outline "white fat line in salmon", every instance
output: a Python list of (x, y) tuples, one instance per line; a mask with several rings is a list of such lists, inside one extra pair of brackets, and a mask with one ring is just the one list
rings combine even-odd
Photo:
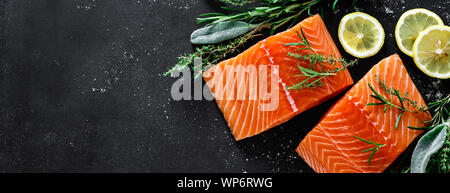
[[(208, 70), (202, 75), (207, 78), (212, 77), (202, 88), (202, 79), (194, 79), (194, 97), (192, 97), (192, 74), (190, 69), (186, 68), (181, 71), (173, 71), (172, 76), (180, 78), (173, 83), (171, 91), (172, 99), (177, 101), (182, 100), (203, 100), (203, 98), (207, 100), (227, 100), (258, 101), (259, 106), (258, 108), (263, 111), (273, 111), (277, 109), (279, 104), (279, 92), (280, 86), (278, 73), (279, 69), (279, 65), (226, 65), (222, 68), (217, 65), (214, 70)], [(209, 87), (213, 91), (211, 95)], [(198, 72), (194, 72), (196, 75)], [(183, 75), (180, 77), (180, 73)], [(199, 68), (194, 68), (195, 70)]]

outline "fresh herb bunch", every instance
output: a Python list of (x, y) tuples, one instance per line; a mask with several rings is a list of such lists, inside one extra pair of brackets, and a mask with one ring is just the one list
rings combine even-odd
[(368, 165), (370, 165), (370, 163), (375, 153), (379, 151), (380, 148), (385, 146), (387, 144), (382, 144), (376, 143), (370, 140), (366, 140), (356, 136), (353, 136), (357, 139), (363, 142), (374, 145), (377, 147), (370, 148), (362, 151), (362, 153), (363, 153), (367, 152), (372, 151), (372, 152), (368, 160)]
[(434, 113), (433, 114), (432, 119), (423, 123), (428, 124), (430, 126), (420, 128), (410, 127), (408, 128), (412, 129), (416, 129), (429, 130), (434, 128), (442, 124), (447, 124), (447, 134), (445, 140), (441, 149), (431, 157), (427, 168), (427, 172), (434, 173), (450, 173), (450, 114), (450, 94), (444, 98), (435, 102), (429, 103), (427, 111)]
[(221, 2), (229, 4), (233, 6), (242, 6), (248, 4), (253, 3), (257, 0), (220, 0)]
[[(233, 6), (244, 6), (244, 5), (252, 3), (259, 2), (263, 3), (265, 5), (271, 5), (283, 3), (294, 2), (300, 2), (297, 0), (219, 0), (222, 2), (229, 4)], [(339, 0), (332, 0), (332, 10), (334, 11), (336, 7)], [(358, 0), (353, 0), (352, 6), (354, 6)]]
[[(227, 21), (241, 21), (253, 25), (264, 23), (264, 28), (271, 28), (271, 35), (282, 26), (290, 27), (298, 22), (301, 16), (305, 12), (311, 15), (311, 10), (315, 5), (320, 5), (320, 12), (323, 18), (323, 12), (325, 4), (327, 0), (310, 0), (306, 1), (298, 0), (219, 0), (222, 2), (232, 6), (238, 6), (242, 7), (254, 3), (258, 3), (262, 6), (244, 8), (241, 10), (235, 8), (223, 7), (224, 10), (233, 11), (236, 13), (228, 15), (221, 13), (208, 13), (201, 15), (197, 20), (198, 23), (207, 23), (207, 26), (220, 23)], [(238, 48), (243, 46), (250, 39), (258, 35), (253, 32), (248, 32), (243, 35), (218, 44), (207, 44), (195, 49), (195, 52), (187, 55), (180, 56), (177, 63), (163, 75), (166, 76), (177, 70), (182, 70), (192, 65), (195, 57), (202, 57), (203, 67), (214, 65), (225, 59), (237, 51)], [(338, 0), (330, 0), (333, 2), (332, 7), (334, 11)]]
[[(327, 77), (337, 75), (338, 72), (343, 71), (349, 67), (354, 65), (358, 62), (355, 60), (349, 61), (343, 58), (336, 59), (333, 55), (327, 57), (317, 53), (315, 49), (311, 46), (304, 33), (301, 27), (301, 34), (297, 32), (298, 37), (300, 38), (301, 42), (284, 44), (287, 46), (302, 46), (294, 51), (303, 50), (310, 50), (314, 53), (308, 54), (302, 54), (289, 52), (288, 55), (289, 56), (296, 59), (300, 61), (309, 61), (309, 67), (306, 68), (298, 65), (298, 69), (303, 73), (296, 76), (308, 77), (306, 79), (294, 85), (287, 87), (288, 90), (299, 90), (308, 88), (312, 88), (321, 87), (323, 84), (322, 80)], [(323, 66), (324, 62), (329, 64), (334, 68), (327, 69)], [(343, 66), (337, 66), (337, 64), (341, 64)]]
[[(365, 105), (370, 106), (383, 105), (385, 106), (384, 111), (385, 113), (388, 109), (393, 108), (398, 109), (400, 112), (396, 119), (395, 125), (395, 129), (398, 130), (398, 125), (400, 121), (402, 116), (405, 112), (416, 113), (428, 113), (427, 109), (423, 106), (418, 106), (416, 101), (412, 100), (407, 92), (402, 95), (399, 90), (395, 88), (388, 87), (383, 80), (382, 81), (377, 75), (376, 78), (378, 80), (379, 86), (389, 97), (387, 98), (382, 95), (375, 90), (372, 85), (368, 84), (368, 85), (371, 90), (373, 94), (370, 96), (378, 101), (377, 103), (369, 103)], [(394, 97), (398, 99), (400, 105), (395, 104)], [(416, 110), (412, 110), (406, 107), (413, 107), (418, 109)]]
[[(272, 26), (271, 34), (278, 28), (286, 24), (291, 24), (288, 26), (293, 26), (305, 11), (311, 16), (311, 9), (320, 4), (320, 13), (323, 18), (324, 5), (328, 0), (310, 0), (306, 1), (296, 0), (219, 0), (234, 6), (242, 6), (250, 3), (259, 2), (264, 5), (243, 10), (224, 7), (225, 10), (230, 10), (238, 13), (228, 15), (220, 13), (209, 13), (201, 15), (197, 20), (198, 23), (209, 23), (208, 25), (226, 21), (244, 21), (250, 23), (259, 23), (263, 21), (267, 22), (268, 24)], [(335, 10), (339, 0), (332, 0), (332, 10)], [(354, 0), (352, 4), (353, 6), (358, 0)]]

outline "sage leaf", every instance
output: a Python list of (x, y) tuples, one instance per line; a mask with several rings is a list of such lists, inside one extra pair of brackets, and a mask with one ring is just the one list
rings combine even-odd
[(235, 38), (246, 33), (259, 25), (251, 25), (245, 22), (239, 21), (224, 21), (226, 22), (221, 22), (213, 25), (204, 27), (195, 31), (191, 35), (191, 44), (216, 44), (228, 40)]
[(435, 127), (424, 135), (419, 141), (413, 152), (411, 160), (411, 173), (426, 173), (426, 168), (431, 156), (439, 150), (443, 145), (445, 141), (447, 133), (447, 128), (449, 123), (445, 123)]

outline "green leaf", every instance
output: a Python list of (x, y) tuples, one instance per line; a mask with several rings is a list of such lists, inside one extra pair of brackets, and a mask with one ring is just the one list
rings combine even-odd
[(288, 43), (283, 46), (297, 46), (302, 45), (300, 46), (305, 46), (305, 44), (303, 43)]
[(419, 141), (414, 150), (411, 160), (411, 173), (426, 173), (426, 168), (431, 156), (439, 150), (443, 145), (445, 141), (447, 133), (447, 129), (449, 122), (437, 126), (425, 134)]
[(408, 126), (409, 129), (416, 130), (428, 130), (432, 128), (428, 127), (416, 127)]
[(404, 112), (405, 111), (401, 111), (401, 112), (398, 116), (395, 123), (395, 130), (399, 130), (398, 129), (399, 122)]
[(332, 10), (335, 11), (336, 6), (338, 2), (338, 0), (335, 0), (332, 5)]
[(225, 16), (225, 14), (219, 13), (205, 13), (207, 14), (203, 14), (198, 17), (201, 17), (216, 16)]
[(384, 103), (369, 103), (365, 105), (368, 106), (373, 106), (380, 105), (384, 105)]
[(390, 106), (386, 106), (384, 109), (384, 113), (390, 108), (392, 107)]
[(226, 22), (221, 22), (213, 25), (202, 28), (195, 31), (191, 34), (191, 44), (216, 44), (228, 40), (233, 39), (237, 37), (246, 33), (259, 25), (251, 25), (245, 22), (239, 21), (224, 21)]

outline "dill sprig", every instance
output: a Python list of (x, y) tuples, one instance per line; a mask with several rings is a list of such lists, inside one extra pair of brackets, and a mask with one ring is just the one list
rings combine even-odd
[[(387, 98), (382, 95), (376, 91), (370, 83), (368, 85), (371, 90), (373, 94), (370, 96), (378, 101), (377, 103), (369, 103), (365, 105), (370, 106), (383, 105), (385, 106), (384, 111), (385, 113), (388, 109), (393, 108), (398, 109), (400, 112), (396, 119), (395, 126), (396, 131), (397, 129), (401, 118), (405, 112), (415, 113), (419, 113), (421, 112), (426, 113), (428, 112), (426, 108), (422, 106), (418, 106), (416, 101), (412, 100), (407, 92), (402, 95), (398, 89), (386, 86), (386, 83), (377, 76), (376, 77), (379, 83), (379, 87), (389, 96), (391, 96)], [(406, 107), (412, 106), (418, 109), (416, 110), (412, 110)], [(394, 101), (394, 97), (397, 98), (400, 104), (396, 104)]]
[[(203, 71), (209, 67), (216, 64), (225, 59), (229, 55), (234, 53), (238, 51), (238, 49), (251, 39), (263, 34), (256, 34), (267, 26), (263, 23), (252, 31), (244, 35), (229, 41), (220, 44), (214, 45), (205, 45), (199, 48), (196, 48), (194, 53), (178, 57), (178, 62), (171, 68), (162, 75), (167, 76), (171, 74), (176, 71), (181, 71), (191, 66), (194, 72), (199, 72), (194, 75), (194, 79), (200, 77)], [(202, 61), (201, 66), (194, 66), (194, 62), (195, 58), (201, 58)]]
[[(327, 77), (337, 75), (338, 72), (343, 71), (349, 67), (354, 65), (358, 62), (355, 60), (349, 61), (343, 58), (336, 59), (332, 54), (328, 57), (317, 53), (317, 52), (311, 45), (307, 39), (304, 33), (302, 28), (300, 28), (301, 34), (297, 32), (298, 37), (300, 38), (301, 42), (291, 43), (285, 44), (285, 46), (302, 46), (294, 51), (303, 50), (310, 50), (314, 53), (308, 54), (302, 54), (289, 52), (288, 55), (289, 56), (296, 59), (300, 61), (309, 61), (309, 67), (306, 68), (299, 65), (297, 66), (302, 74), (296, 75), (297, 76), (302, 76), (306, 77), (306, 79), (298, 83), (291, 86), (287, 87), (288, 90), (299, 90), (308, 88), (312, 88), (321, 87), (323, 84), (322, 80)], [(333, 67), (331, 69), (327, 69), (323, 66), (324, 62), (329, 64)], [(337, 66), (338, 63), (343, 65), (341, 66)]]
[(376, 143), (370, 140), (366, 140), (356, 136), (353, 136), (357, 139), (363, 142), (374, 145), (377, 147), (370, 148), (362, 151), (362, 153), (363, 153), (367, 152), (372, 151), (372, 152), (368, 160), (368, 165), (370, 165), (370, 163), (375, 153), (379, 151), (380, 148), (385, 146), (387, 144), (382, 144)]

